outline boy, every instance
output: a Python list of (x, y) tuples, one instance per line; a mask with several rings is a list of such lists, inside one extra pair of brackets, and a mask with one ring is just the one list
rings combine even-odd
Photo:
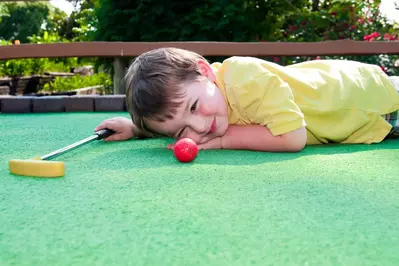
[[(137, 57), (128, 70), (125, 78), (126, 86), (126, 100), (131, 120), (120, 117), (104, 120), (95, 130), (109, 128), (117, 131), (105, 141), (127, 140), (136, 137), (147, 137), (155, 135), (169, 136), (177, 139), (187, 137), (195, 141), (201, 149), (240, 149), (275, 152), (296, 152), (301, 150), (307, 145), (333, 143), (377, 143), (399, 132), (396, 122), (397, 112), (399, 108), (399, 95), (394, 83), (394, 78), (390, 78), (377, 66), (350, 61), (334, 60), (315, 60), (284, 67), (277, 64), (251, 57), (232, 57), (220, 63), (209, 64), (202, 56), (190, 51), (173, 48), (162, 48), (147, 52)], [(167, 147), (172, 150), (173, 145)]]

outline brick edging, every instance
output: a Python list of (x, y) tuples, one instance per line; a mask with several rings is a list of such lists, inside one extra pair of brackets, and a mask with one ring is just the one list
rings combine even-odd
[(0, 96), (0, 113), (32, 113), (55, 112), (119, 112), (126, 111), (125, 95), (81, 95), (77, 96), (72, 96)]

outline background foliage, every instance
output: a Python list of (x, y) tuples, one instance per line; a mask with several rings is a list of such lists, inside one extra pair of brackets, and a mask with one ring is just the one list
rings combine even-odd
[(93, 75), (87, 76), (78, 76), (78, 75), (66, 78), (60, 77), (56, 77), (53, 81), (48, 83), (44, 85), (43, 92), (59, 92), (71, 90), (76, 90), (76, 89), (99, 85), (103, 85), (105, 91), (109, 93), (112, 86), (112, 82), (109, 76), (104, 73), (98, 73)]
[[(256, 41), (271, 42), (320, 41), (346, 39), (365, 41), (399, 41), (399, 26), (385, 18), (379, 11), (380, 0), (217, 0), (197, 0), (175, 1), (143, 0), (71, 0), (77, 9), (68, 16), (64, 12), (45, 3), (0, 3), (0, 40), (5, 45), (17, 41), (24, 43), (92, 41), (229, 41), (252, 42)], [(0, 75), (23, 75), (51, 70), (66, 71), (72, 67), (87, 64), (95, 64), (102, 67), (98, 71), (109, 71), (108, 75), (112, 74), (111, 60), (102, 59), (60, 59), (34, 59), (12, 60), (0, 62)], [(377, 56), (312, 57), (265, 57), (265, 59), (284, 65), (311, 59), (334, 58), (351, 59), (379, 65), (390, 75), (399, 75), (398, 56), (376, 55)], [(211, 61), (224, 59), (220, 57), (207, 58)], [(127, 64), (131, 58), (126, 58)]]
[[(189, 0), (185, 2), (177, 1), (168, 3), (155, 0), (96, 0), (94, 7), (94, 12), (97, 19), (96, 31), (92, 39), (106, 41), (242, 41), (299, 42), (347, 39), (366, 41), (388, 41), (399, 40), (399, 26), (389, 21), (379, 12), (380, 0), (315, 0), (311, 1), (303, 0), (258, 0), (204, 0)], [(390, 75), (399, 75), (399, 68), (394, 66), (399, 56), (370, 56), (318, 57), (314, 58), (304, 57), (265, 57), (265, 59), (284, 65), (311, 59), (326, 58), (339, 58), (356, 60), (379, 65)], [(207, 58), (211, 60), (221, 60), (224, 58)]]

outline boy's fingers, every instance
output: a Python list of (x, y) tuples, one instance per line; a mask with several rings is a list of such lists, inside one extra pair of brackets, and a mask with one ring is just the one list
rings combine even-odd
[(106, 141), (122, 141), (130, 139), (134, 136), (133, 135), (128, 133), (129, 132), (117, 132), (112, 135), (104, 139)]
[(94, 130), (94, 131), (98, 131), (106, 128), (110, 125), (105, 121), (103, 122), (97, 126)]
[(173, 150), (175, 145), (176, 144), (168, 144), (167, 147), (169, 150)]
[(215, 149), (215, 148), (212, 144), (206, 143), (198, 145), (198, 150), (206, 150)]
[(95, 129), (95, 131), (96, 131), (107, 128), (111, 129), (112, 125), (115, 125), (115, 118), (109, 118), (111, 119), (107, 119), (101, 122)]
[(98, 131), (104, 128), (105, 127), (100, 126), (97, 126), (94, 130), (94, 131)]
[(107, 129), (106, 128), (116, 131), (117, 129), (116, 125), (117, 125), (114, 121), (110, 120), (106, 120), (108, 121), (104, 121), (99, 125), (95, 128), (95, 132), (96, 131), (103, 129)]
[(221, 147), (221, 145), (220, 138), (215, 138), (211, 139), (198, 145), (198, 149), (201, 150), (218, 149), (222, 148)]
[(108, 142), (109, 141), (120, 141), (122, 138), (120, 134), (115, 134), (113, 135), (112, 135), (104, 139), (104, 141)]
[(198, 146), (198, 150), (207, 150), (209, 148), (207, 144), (199, 144)]
[(102, 124), (101, 124), (97, 126), (96, 126), (94, 130), (95, 131), (101, 130), (102, 128)]

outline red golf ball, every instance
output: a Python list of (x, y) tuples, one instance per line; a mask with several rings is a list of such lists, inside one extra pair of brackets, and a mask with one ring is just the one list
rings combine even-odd
[(178, 140), (175, 144), (173, 151), (175, 156), (180, 162), (184, 162), (184, 163), (193, 161), (196, 157), (198, 153), (198, 147), (194, 141), (188, 138), (185, 138)]

